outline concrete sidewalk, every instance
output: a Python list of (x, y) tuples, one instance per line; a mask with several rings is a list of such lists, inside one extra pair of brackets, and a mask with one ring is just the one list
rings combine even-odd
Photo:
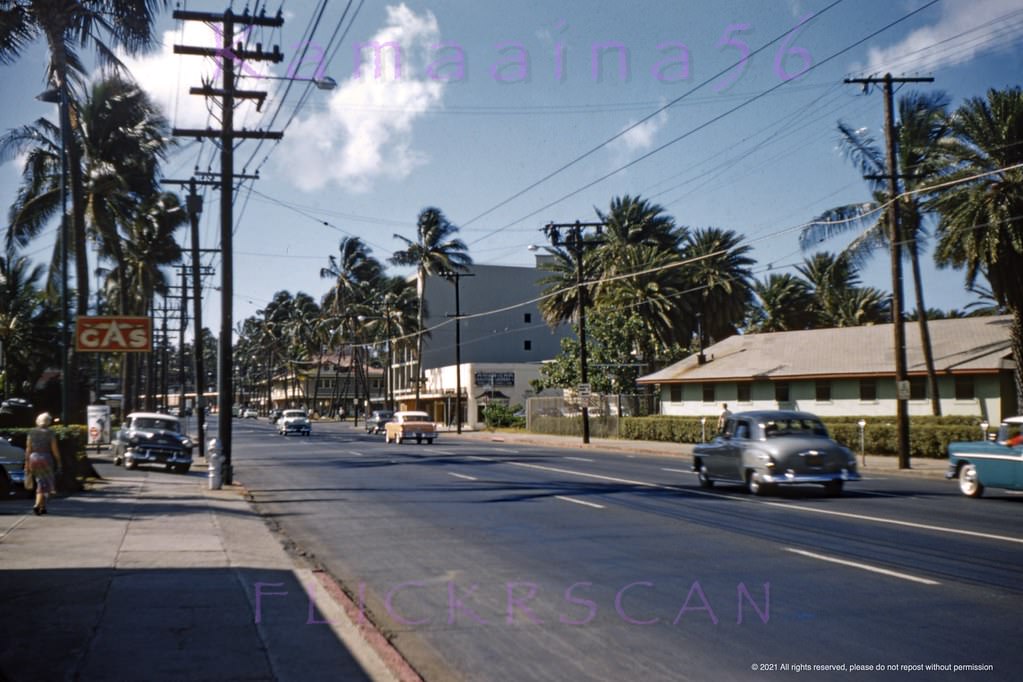
[(242, 497), (241, 488), (207, 491), (205, 476), (197, 472), (184, 476), (154, 470), (123, 473), (101, 463), (97, 468), (110, 478), (90, 483), (88, 491), (71, 497), (51, 499), (47, 516), (33, 516), (31, 499), (0, 501), (0, 681), (31, 680), (375, 680), (416, 679), (399, 661), (388, 660), (387, 646), (370, 646), (375, 631), (359, 620), (349, 602), (328, 596), (330, 580), (287, 555), (278, 538)]
[[(589, 444), (582, 443), (581, 437), (556, 436), (512, 431), (489, 432), (485, 431), (465, 431), (460, 435), (452, 432), (442, 432), (441, 442), (446, 439), (481, 440), (511, 444), (518, 443), (556, 448), (575, 448), (596, 451), (601, 450), (634, 454), (665, 456), (684, 460), (687, 466), (691, 461), (694, 444), (650, 441), (635, 441), (615, 439), (592, 438)], [(861, 475), (878, 474), (922, 477), (927, 478), (943, 478), (948, 465), (948, 459), (915, 458), (911, 462), (911, 468), (899, 470), (897, 457), (867, 454), (865, 459), (857, 454)]]

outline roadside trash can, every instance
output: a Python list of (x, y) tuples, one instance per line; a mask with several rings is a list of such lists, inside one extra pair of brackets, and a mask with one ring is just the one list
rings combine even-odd
[(208, 474), (208, 485), (210, 490), (217, 490), (222, 489), (224, 456), (222, 452), (221, 442), (218, 438), (214, 438), (209, 441), (207, 448)]

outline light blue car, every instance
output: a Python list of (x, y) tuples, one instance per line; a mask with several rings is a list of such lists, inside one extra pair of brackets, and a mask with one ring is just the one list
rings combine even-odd
[(986, 487), (1014, 490), (1023, 490), (1023, 416), (1008, 418), (1002, 422), (995, 440), (987, 440), (967, 442), (954, 442), (949, 445), (949, 467), (946, 473), (948, 479), (958, 478), (960, 491), (968, 497), (980, 497)]

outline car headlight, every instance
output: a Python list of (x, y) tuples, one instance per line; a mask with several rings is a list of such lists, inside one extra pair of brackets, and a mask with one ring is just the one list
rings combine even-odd
[(192, 441), (188, 438), (184, 438), (181, 442), (182, 446), (186, 448), (190, 448), (194, 445)]

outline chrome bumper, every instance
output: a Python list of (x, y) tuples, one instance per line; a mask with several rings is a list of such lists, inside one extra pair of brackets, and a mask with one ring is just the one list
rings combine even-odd
[(191, 464), (193, 460), (191, 454), (178, 452), (173, 453), (149, 450), (145, 449), (129, 449), (124, 454), (125, 460), (129, 460), (135, 462), (153, 462), (163, 464)]
[(763, 474), (760, 478), (761, 482), (768, 484), (779, 485), (820, 484), (836, 481), (860, 481), (861, 477), (858, 472), (843, 469), (837, 472), (816, 474), (798, 474), (791, 472), (779, 474)]

